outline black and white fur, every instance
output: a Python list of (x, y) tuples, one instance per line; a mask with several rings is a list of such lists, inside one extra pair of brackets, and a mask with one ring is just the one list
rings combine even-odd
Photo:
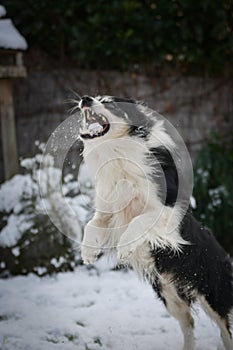
[[(194, 321), (190, 312), (190, 307), (194, 301), (199, 300), (205, 310), (220, 328), (223, 344), (227, 350), (233, 349), (233, 345), (230, 331), (231, 313), (233, 305), (233, 290), (232, 267), (230, 259), (217, 242), (211, 232), (195, 220), (189, 210), (185, 214), (175, 205), (178, 184), (176, 167), (171, 156), (171, 150), (175, 148), (175, 144), (165, 129), (163, 123), (148, 113), (147, 107), (131, 99), (120, 99), (108, 96), (100, 96), (95, 98), (88, 96), (84, 96), (79, 103), (80, 110), (88, 109), (105, 115), (110, 126), (106, 132), (89, 138), (83, 137), (85, 161), (95, 177), (96, 196), (95, 203), (95, 214), (85, 228), (81, 251), (84, 263), (89, 264), (94, 262), (103, 248), (110, 248), (116, 255), (120, 263), (125, 262), (136, 270), (138, 274), (148, 279), (154, 289), (167, 308), (170, 314), (178, 320), (184, 336), (184, 350), (194, 350)], [(162, 170), (165, 177), (167, 188), (165, 202), (161, 201), (159, 182), (153, 174)], [(162, 213), (157, 219), (154, 225), (154, 218), (162, 209)], [(113, 197), (117, 185), (117, 196)], [(172, 227), (172, 233), (168, 230)]]

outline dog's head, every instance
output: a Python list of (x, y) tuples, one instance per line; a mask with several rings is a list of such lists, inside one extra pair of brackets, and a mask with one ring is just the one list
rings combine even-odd
[(102, 137), (109, 138), (119, 138), (127, 134), (145, 138), (148, 136), (154, 124), (154, 121), (146, 115), (146, 107), (144, 103), (131, 99), (126, 99), (109, 96), (101, 96), (93, 97), (85, 95), (81, 99), (79, 103), (79, 107), (81, 111), (80, 130), (80, 135), (83, 140), (90, 140)]

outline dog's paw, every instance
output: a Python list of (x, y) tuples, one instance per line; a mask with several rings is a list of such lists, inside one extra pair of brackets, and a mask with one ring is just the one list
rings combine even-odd
[(135, 242), (134, 243), (122, 244), (119, 243), (117, 247), (117, 259), (123, 261), (128, 261), (132, 256), (135, 252), (138, 246)]
[(117, 249), (117, 256), (118, 260), (124, 261), (128, 261), (140, 247), (144, 244), (145, 240), (145, 237), (142, 236), (135, 240), (135, 238), (130, 232), (126, 231), (121, 238), (118, 244)]
[(94, 263), (97, 259), (98, 255), (100, 254), (100, 250), (95, 248), (95, 247), (82, 246), (81, 249), (81, 256), (84, 263), (85, 264), (90, 264)]
[(119, 261), (126, 262), (130, 259), (133, 254), (135, 250), (133, 246), (130, 244), (131, 245), (126, 245), (122, 246), (118, 245), (117, 250), (117, 258)]

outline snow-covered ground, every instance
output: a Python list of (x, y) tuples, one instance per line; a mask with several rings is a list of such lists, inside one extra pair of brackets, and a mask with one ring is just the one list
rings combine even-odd
[[(72, 273), (64, 273), (51, 277), (40, 278), (33, 275), (16, 277), (0, 281), (0, 350), (7, 350), (98, 350), (138, 350), (174, 350), (182, 348), (182, 336), (177, 321), (170, 317), (162, 303), (155, 296), (150, 286), (143, 282), (139, 281), (134, 271), (112, 271), (100, 262), (96, 262), (97, 268), (92, 270), (81, 266)], [(220, 342), (219, 331), (213, 322), (209, 320), (202, 310), (197, 307), (195, 314), (197, 349), (202, 350), (215, 350)]]

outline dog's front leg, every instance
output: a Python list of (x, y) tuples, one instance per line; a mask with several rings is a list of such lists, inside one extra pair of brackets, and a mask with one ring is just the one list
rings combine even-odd
[(151, 213), (146, 213), (138, 216), (133, 219), (129, 224), (127, 228), (120, 238), (117, 248), (117, 258), (120, 260), (126, 260), (134, 253), (136, 249), (144, 243), (147, 239), (149, 234), (155, 223), (155, 217), (154, 213), (150, 212)]
[(84, 234), (82, 243), (81, 248), (81, 255), (84, 262), (84, 264), (90, 264), (94, 262), (97, 258), (101, 250), (101, 246), (104, 244), (106, 236), (108, 219), (106, 216), (101, 215), (97, 213), (95, 213), (94, 218), (89, 221), (84, 230)]
[(177, 229), (179, 224), (179, 217), (173, 208), (169, 208), (165, 207), (161, 213), (157, 214), (157, 212), (153, 211), (148, 212), (135, 217), (128, 225), (127, 229), (125, 230), (120, 239), (117, 247), (118, 253), (118, 259), (128, 259), (136, 250), (140, 246), (145, 242), (150, 243), (152, 247), (156, 244), (160, 244), (169, 246), (177, 249), (180, 244), (187, 244), (187, 242), (183, 240), (179, 233)]

